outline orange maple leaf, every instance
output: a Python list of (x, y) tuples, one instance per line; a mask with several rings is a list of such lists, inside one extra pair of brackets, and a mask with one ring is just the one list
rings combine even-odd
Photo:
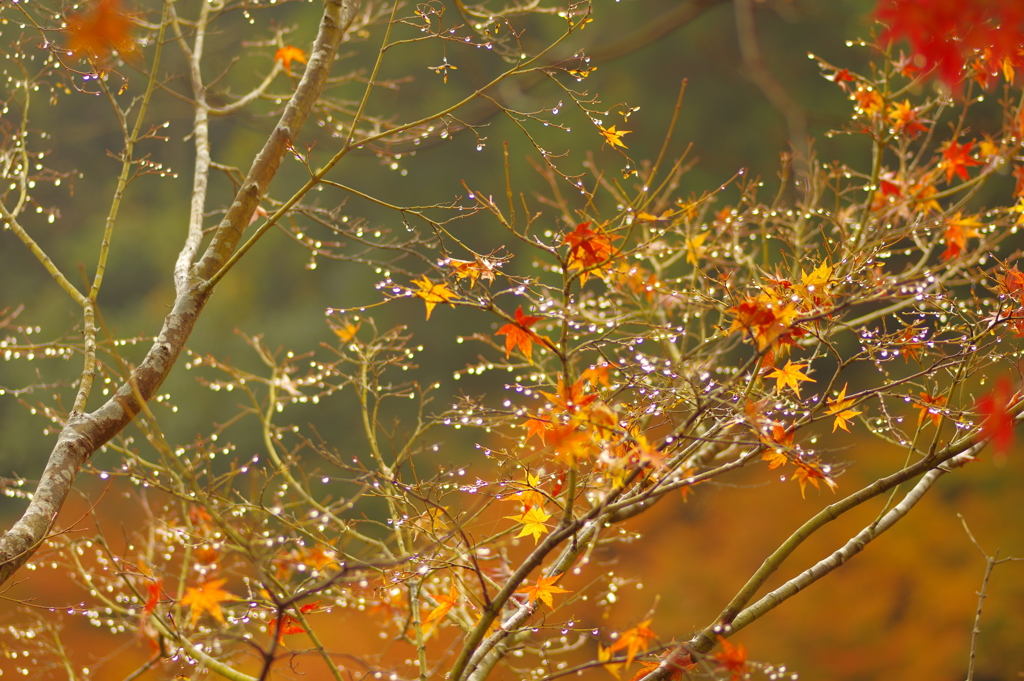
[(303, 64), (307, 64), (307, 58), (305, 52), (301, 49), (291, 45), (287, 45), (275, 51), (274, 60), (281, 63), (289, 75), (291, 75), (291, 63), (295, 61)]
[(536, 333), (530, 330), (531, 326), (541, 319), (540, 317), (524, 315), (520, 305), (515, 312), (515, 322), (503, 325), (495, 335), (505, 335), (506, 358), (508, 359), (513, 349), (518, 348), (526, 359), (532, 365), (532, 344), (543, 340)]
[(651, 620), (649, 619), (642, 622), (635, 627), (623, 632), (615, 642), (610, 646), (608, 650), (613, 653), (625, 649), (627, 653), (627, 665), (631, 663), (638, 653), (648, 650), (649, 642), (657, 637), (655, 633), (649, 627)]
[(528, 594), (530, 604), (539, 600), (549, 607), (553, 609), (553, 594), (570, 593), (572, 592), (554, 585), (562, 577), (562, 573), (548, 577), (540, 577), (535, 585), (525, 587), (516, 591), (518, 593)]
[(927, 127), (921, 123), (917, 116), (917, 110), (910, 103), (908, 99), (901, 103), (895, 103), (888, 113), (889, 118), (893, 121), (895, 129), (898, 133), (903, 133), (910, 137), (914, 137), (920, 132), (926, 131)]
[(938, 395), (933, 396), (926, 392), (919, 392), (920, 403), (912, 404), (913, 408), (921, 410), (918, 419), (919, 427), (927, 416), (934, 425), (938, 426), (943, 418), (943, 413), (939, 410), (946, 405), (947, 397)]
[(582, 378), (568, 387), (560, 376), (555, 394), (541, 391), (541, 394), (548, 398), (556, 408), (564, 412), (572, 414), (587, 406), (596, 399), (597, 395), (584, 393), (584, 382)]
[(423, 621), (424, 626), (437, 622), (443, 619), (447, 614), (456, 604), (459, 598), (459, 593), (454, 583), (450, 588), (448, 595), (431, 596), (439, 605), (433, 609)]
[(979, 237), (980, 233), (974, 228), (980, 228), (985, 226), (974, 217), (962, 218), (960, 210), (951, 218), (947, 219), (947, 224), (944, 236), (947, 246), (941, 257), (944, 262), (957, 256), (966, 249), (966, 240), (971, 237)]
[(225, 601), (236, 600), (236, 596), (220, 588), (226, 583), (227, 579), (218, 579), (205, 582), (199, 588), (187, 587), (184, 595), (180, 601), (180, 605), (190, 607), (191, 615), (190, 623), (193, 628), (204, 613), (208, 613), (221, 624), (225, 623), (222, 609), (220, 604)]
[(98, 0), (91, 12), (83, 14), (72, 14), (66, 19), (68, 36), (67, 47), (74, 57), (88, 57), (97, 62), (104, 62), (114, 50), (125, 58), (130, 58), (137, 53), (137, 44), (129, 34), (132, 22), (128, 15), (122, 10), (120, 0)]
[(769, 471), (784, 465), (788, 462), (788, 457), (785, 450), (793, 447), (795, 434), (795, 430), (791, 430), (780, 424), (771, 424), (771, 436), (761, 436), (761, 440), (766, 444), (774, 446), (772, 450), (763, 454), (762, 459), (769, 462)]
[(943, 147), (942, 155), (943, 159), (938, 166), (945, 170), (947, 183), (951, 183), (954, 175), (965, 181), (970, 179), (967, 167), (982, 165), (982, 162), (971, 157), (970, 152), (974, 145), (973, 141), (958, 145), (954, 140), (949, 140)]
[(848, 421), (863, 412), (850, 409), (854, 401), (853, 399), (846, 399), (845, 395), (848, 384), (844, 384), (844, 388), (841, 390), (836, 399), (827, 398), (829, 406), (825, 414), (835, 415), (833, 434), (837, 428), (842, 428), (844, 431), (849, 432)]
[(599, 365), (592, 366), (581, 374), (581, 380), (589, 382), (592, 386), (596, 386), (600, 384), (610, 388), (609, 370), (617, 368), (615, 364), (607, 362), (603, 362)]
[(720, 667), (730, 671), (732, 679), (740, 679), (747, 671), (746, 663), (747, 659), (747, 653), (745, 647), (741, 644), (734, 646), (721, 635), (716, 635), (722, 650), (712, 656), (717, 662)]
[(882, 97), (877, 91), (860, 88), (850, 96), (856, 103), (857, 108), (869, 117), (881, 111), (885, 105)]
[(475, 285), (478, 279), (493, 282), (500, 262), (496, 262), (477, 256), (476, 261), (466, 261), (449, 258), (447, 262), (452, 269), (454, 274), (460, 279), (469, 278), (471, 287)]
[(793, 364), (791, 360), (787, 360), (787, 364), (781, 369), (777, 368), (771, 373), (766, 376), (769, 378), (775, 378), (777, 382), (776, 391), (780, 393), (784, 386), (791, 387), (798, 398), (800, 398), (799, 381), (816, 382), (801, 372), (800, 370), (808, 366), (807, 364)]
[(820, 489), (818, 480), (823, 480), (830, 489), (835, 492), (837, 488), (836, 483), (823, 472), (820, 469), (816, 464), (803, 462), (798, 460), (794, 462), (797, 467), (796, 471), (790, 478), (790, 480), (797, 480), (799, 484), (802, 498), (806, 498), (805, 493), (806, 486), (808, 482), (816, 488), (814, 489)]

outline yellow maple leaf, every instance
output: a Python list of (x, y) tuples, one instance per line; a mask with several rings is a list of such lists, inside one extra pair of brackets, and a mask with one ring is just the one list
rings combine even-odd
[(222, 625), (225, 621), (220, 603), (225, 601), (236, 600), (236, 596), (220, 588), (226, 583), (226, 579), (209, 580), (197, 588), (188, 586), (184, 595), (180, 601), (180, 605), (190, 607), (191, 615), (190, 623), (193, 628), (204, 613), (208, 613)]
[(598, 644), (598, 661), (603, 663), (603, 667), (610, 673), (617, 678), (620, 678), (620, 671), (624, 664), (622, 663), (611, 663), (607, 661), (610, 660), (614, 657), (614, 654), (610, 648), (606, 648)]
[(458, 300), (458, 295), (448, 289), (446, 282), (438, 283), (433, 283), (424, 275), (422, 280), (412, 280), (421, 289), (414, 292), (414, 295), (424, 300), (426, 308), (426, 319), (429, 320), (433, 308), (438, 304), (442, 304), (446, 303), (451, 305), (453, 300)]
[(553, 600), (552, 595), (562, 593), (571, 593), (572, 592), (554, 585), (562, 575), (561, 573), (550, 577), (540, 577), (535, 585), (526, 587), (516, 591), (516, 593), (528, 594), (530, 603), (540, 600), (549, 607), (553, 609)]
[(845, 395), (848, 384), (844, 384), (844, 386), (835, 400), (828, 398), (826, 402), (830, 405), (826, 411), (826, 414), (835, 416), (833, 431), (834, 433), (838, 427), (849, 433), (847, 422), (855, 416), (863, 413), (849, 408), (853, 405), (854, 399), (845, 399)]
[(305, 52), (301, 49), (291, 45), (286, 45), (275, 52), (274, 60), (281, 63), (289, 75), (291, 74), (291, 63), (295, 61), (303, 64), (307, 64), (307, 58)]
[(815, 380), (810, 378), (801, 372), (800, 370), (808, 366), (807, 364), (793, 364), (791, 360), (787, 360), (786, 366), (781, 369), (777, 368), (766, 377), (771, 378), (775, 378), (777, 382), (776, 391), (780, 393), (784, 386), (788, 386), (792, 388), (797, 397), (800, 398), (799, 381), (815, 382)]
[(703, 232), (685, 240), (685, 248), (687, 252), (686, 258), (687, 262), (695, 266), (698, 265), (699, 259), (703, 257), (705, 250), (703, 244), (709, 234), (707, 232)]
[(331, 330), (337, 335), (342, 342), (348, 342), (353, 339), (361, 326), (361, 321), (354, 324), (346, 321), (339, 327), (331, 326)]
[(506, 518), (515, 520), (524, 526), (516, 537), (517, 538), (529, 535), (533, 536), (536, 544), (541, 534), (545, 534), (549, 531), (544, 523), (552, 516), (544, 512), (543, 509), (537, 506), (532, 506), (522, 514), (517, 516), (506, 516)]
[(624, 131), (616, 130), (616, 126), (612, 125), (608, 129), (598, 125), (600, 133), (605, 139), (606, 143), (613, 147), (628, 148), (621, 141), (621, 137), (632, 132), (633, 131)]

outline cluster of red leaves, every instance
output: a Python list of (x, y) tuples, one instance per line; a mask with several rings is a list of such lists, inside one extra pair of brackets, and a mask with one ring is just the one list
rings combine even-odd
[(1007, 80), (1013, 81), (1014, 68), (1024, 65), (1021, 47), (1024, 43), (1024, 4), (1017, 0), (879, 0), (874, 17), (888, 26), (882, 40), (907, 38), (920, 66), (925, 72), (934, 69), (941, 80), (953, 87), (958, 86), (963, 69), (970, 64), (978, 73), (985, 74), (1002, 71)]
[(130, 58), (138, 52), (136, 43), (129, 33), (132, 23), (131, 17), (121, 9), (120, 0), (99, 0), (88, 13), (69, 15), (66, 20), (68, 37), (67, 47), (74, 58), (87, 57), (98, 63), (104, 62), (114, 50), (125, 58)]
[(612, 242), (622, 237), (608, 234), (602, 227), (589, 228), (592, 223), (588, 221), (577, 225), (574, 231), (565, 235), (562, 242), (570, 247), (567, 267), (571, 270), (580, 270), (580, 281), (582, 285), (590, 275), (605, 278), (607, 269), (612, 259), (618, 254)]

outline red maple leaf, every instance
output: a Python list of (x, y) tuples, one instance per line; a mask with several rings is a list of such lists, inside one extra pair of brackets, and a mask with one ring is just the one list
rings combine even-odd
[(976, 403), (976, 409), (979, 415), (984, 417), (980, 427), (982, 437), (991, 440), (997, 454), (1005, 454), (1013, 444), (1015, 436), (1015, 417), (1009, 410), (1015, 400), (1012, 384), (1006, 376), (1001, 376), (992, 390), (978, 399)]
[(506, 358), (509, 358), (513, 349), (518, 348), (526, 359), (532, 364), (532, 345), (536, 342), (541, 342), (541, 338), (534, 332), (530, 330), (531, 326), (541, 319), (540, 317), (524, 315), (520, 305), (515, 312), (515, 322), (503, 325), (495, 335), (505, 335)]
[(969, 142), (958, 144), (953, 140), (949, 140), (944, 146), (942, 151), (943, 159), (939, 165), (945, 170), (947, 183), (951, 182), (954, 175), (965, 181), (970, 179), (967, 167), (982, 165), (981, 161), (973, 158), (969, 155), (975, 143)]

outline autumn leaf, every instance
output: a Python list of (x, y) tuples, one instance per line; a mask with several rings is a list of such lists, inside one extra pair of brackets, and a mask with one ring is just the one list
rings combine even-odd
[(347, 343), (353, 339), (361, 326), (361, 321), (354, 324), (345, 320), (342, 326), (331, 326), (331, 329), (342, 342)]
[(458, 295), (447, 288), (447, 283), (433, 283), (424, 275), (422, 281), (412, 280), (421, 290), (414, 292), (414, 295), (424, 300), (426, 308), (426, 319), (429, 320), (433, 308), (438, 304), (442, 304), (446, 303), (451, 305), (453, 300), (458, 300)]
[(833, 74), (824, 77), (840, 86), (844, 91), (848, 91), (848, 87), (844, 84), (848, 82), (852, 83), (857, 81), (846, 68), (841, 69), (836, 69)]
[(967, 142), (958, 145), (953, 139), (943, 145), (942, 158), (939, 167), (945, 170), (947, 184), (951, 183), (954, 175), (965, 181), (970, 179), (967, 167), (982, 165), (982, 162), (971, 157), (970, 152), (975, 143)]
[(448, 595), (430, 596), (440, 604), (432, 610), (423, 621), (424, 626), (430, 625), (443, 619), (453, 607), (457, 604), (459, 597), (459, 593), (454, 583), (450, 588)]
[(541, 534), (545, 534), (549, 531), (544, 523), (552, 516), (544, 512), (542, 508), (533, 506), (520, 515), (516, 516), (506, 516), (507, 519), (512, 519), (524, 525), (516, 538), (518, 538), (528, 535), (532, 535), (537, 543)]
[(527, 430), (526, 441), (535, 436), (539, 438), (543, 444), (546, 444), (546, 439), (547, 433), (552, 425), (550, 421), (534, 418), (530, 418), (522, 424)]
[(888, 112), (888, 116), (893, 123), (896, 132), (904, 134), (911, 138), (915, 136), (920, 132), (926, 131), (927, 127), (921, 123), (917, 116), (917, 110), (910, 104), (909, 100), (905, 100), (901, 103), (897, 103), (892, 106)]
[(539, 491), (540, 482), (540, 477), (531, 473), (527, 473), (525, 483), (513, 483), (518, 487), (523, 489), (508, 498), (518, 499), (522, 505), (524, 513), (534, 507), (538, 507), (543, 508), (546, 498), (543, 493)]
[(595, 447), (590, 434), (579, 429), (576, 424), (571, 423), (563, 425), (552, 425), (546, 431), (547, 443), (554, 450), (555, 454), (567, 460), (569, 464), (575, 466), (578, 460), (590, 456)]
[(848, 384), (844, 384), (843, 388), (835, 400), (828, 398), (827, 401), (830, 406), (826, 409), (826, 414), (835, 416), (833, 434), (837, 428), (842, 428), (844, 431), (849, 432), (848, 421), (862, 412), (849, 409), (853, 405), (854, 399), (845, 399), (845, 395)]
[(553, 609), (553, 594), (571, 593), (572, 592), (554, 585), (561, 577), (562, 573), (548, 577), (540, 577), (535, 585), (522, 588), (515, 592), (529, 595), (529, 602), (532, 603), (539, 600), (549, 607)]
[[(670, 658), (666, 665), (670, 671), (665, 678), (669, 681), (681, 681), (683, 677), (683, 672), (696, 669), (696, 663), (692, 662), (686, 653), (681, 654), (670, 650), (663, 655), (662, 659)], [(648, 675), (658, 669), (662, 664), (661, 660), (650, 660), (641, 662), (641, 667), (629, 681), (640, 681)]]
[(532, 345), (536, 342), (541, 342), (541, 338), (537, 334), (530, 330), (531, 326), (541, 319), (540, 317), (524, 315), (520, 305), (515, 312), (515, 322), (503, 325), (495, 335), (506, 335), (505, 342), (506, 358), (510, 357), (512, 350), (518, 348), (528, 362), (532, 364)]
[(476, 261), (466, 261), (449, 258), (447, 262), (458, 279), (463, 279), (468, 278), (470, 281), (470, 287), (474, 286), (478, 279), (486, 281), (493, 282), (497, 271), (498, 264), (485, 258), (477, 257)]
[(979, 398), (976, 403), (976, 410), (983, 418), (981, 425), (981, 433), (983, 438), (990, 439), (997, 454), (1005, 454), (1013, 444), (1015, 437), (1015, 418), (1009, 410), (1014, 402), (1013, 388), (1009, 379), (1005, 376), (1001, 376), (996, 383), (993, 390)]
[(804, 374), (800, 370), (808, 366), (807, 364), (793, 364), (791, 360), (787, 360), (786, 366), (781, 369), (777, 368), (771, 373), (767, 375), (767, 378), (775, 378), (777, 382), (776, 391), (780, 393), (784, 385), (792, 388), (797, 397), (800, 398), (799, 381), (817, 382)]
[(747, 653), (745, 647), (741, 644), (736, 646), (720, 635), (716, 635), (722, 650), (712, 656), (720, 667), (729, 671), (733, 680), (741, 679), (747, 672)]
[(224, 625), (225, 621), (220, 603), (236, 599), (235, 595), (220, 588), (226, 583), (227, 579), (217, 579), (205, 582), (199, 588), (187, 587), (184, 595), (180, 601), (180, 605), (190, 607), (191, 615), (190, 626), (194, 627), (204, 613), (208, 613), (219, 622)]
[(274, 60), (282, 64), (287, 73), (291, 76), (291, 63), (295, 61), (303, 64), (307, 64), (307, 58), (305, 52), (301, 49), (291, 45), (287, 45), (275, 51)]
[(143, 614), (146, 615), (152, 614), (159, 602), (162, 590), (163, 583), (162, 579), (157, 579), (148, 583), (147, 584), (147, 600), (144, 607)]
[(766, 452), (762, 455), (762, 460), (768, 461), (770, 471), (788, 463), (787, 449), (792, 449), (795, 435), (795, 430), (788, 429), (781, 424), (772, 424), (771, 429), (771, 436), (761, 436), (761, 441), (774, 448), (770, 451)]
[(616, 368), (616, 365), (608, 362), (604, 362), (598, 365), (591, 366), (581, 374), (581, 380), (590, 383), (591, 386), (603, 385), (610, 388), (609, 370)]
[(609, 651), (613, 653), (622, 650), (626, 650), (627, 656), (626, 664), (629, 665), (638, 654), (647, 650), (649, 646), (649, 642), (653, 640), (658, 636), (649, 627), (651, 620), (649, 619), (642, 622), (635, 627), (624, 631), (614, 643), (609, 647)]
[[(298, 619), (286, 613), (283, 617), (278, 619), (277, 636), (278, 643), (282, 642), (284, 636), (306, 633)], [(299, 612), (306, 614), (318, 610), (321, 606), (321, 601), (316, 601), (299, 607)]]
[(918, 417), (918, 425), (919, 427), (927, 416), (935, 426), (939, 425), (943, 416), (941, 409), (946, 405), (947, 397), (938, 395), (933, 396), (926, 392), (919, 392), (920, 402), (913, 404), (913, 408), (921, 410)]
[(608, 262), (618, 253), (611, 242), (622, 237), (608, 234), (600, 226), (590, 229), (592, 223), (588, 221), (577, 225), (574, 231), (566, 234), (563, 238), (563, 243), (570, 247), (567, 265), (570, 270), (576, 269), (580, 270), (580, 281), (583, 285), (591, 274), (605, 279)]
[(612, 125), (607, 129), (601, 126), (598, 126), (601, 134), (607, 143), (613, 147), (628, 148), (621, 141), (622, 136), (631, 132), (626, 130), (620, 131), (616, 130), (616, 126)]
[(857, 108), (869, 117), (881, 111), (884, 106), (884, 102), (881, 96), (877, 91), (863, 88), (860, 88), (850, 96), (856, 103)]
[(597, 396), (593, 394), (585, 394), (584, 389), (584, 379), (580, 379), (567, 387), (563, 378), (559, 378), (555, 394), (541, 391), (542, 395), (548, 398), (556, 409), (571, 414), (587, 406), (595, 400)]
[(985, 226), (974, 217), (962, 218), (959, 210), (954, 216), (947, 221), (944, 237), (947, 247), (941, 257), (944, 262), (957, 256), (966, 249), (966, 239), (972, 237), (979, 237), (980, 233), (975, 228), (983, 228)]
[(606, 670), (616, 678), (620, 678), (620, 671), (624, 664), (625, 663), (615, 663), (609, 662), (614, 656), (614, 652), (609, 648), (605, 648), (599, 642), (597, 654), (598, 660)]
[(823, 480), (834, 493), (838, 487), (833, 480), (823, 473), (817, 465), (812, 463), (807, 463), (798, 460), (794, 462), (797, 467), (796, 471), (790, 478), (790, 480), (797, 480), (799, 484), (802, 498), (806, 498), (805, 493), (806, 485), (809, 483), (817, 489), (820, 489), (818, 481)]
[(68, 36), (67, 47), (74, 58), (87, 57), (97, 62), (104, 62), (114, 50), (125, 58), (130, 58), (138, 52), (137, 44), (129, 33), (133, 21), (121, 8), (120, 0), (98, 0), (90, 12), (83, 14), (75, 14), (68, 16), (66, 21)]
[(708, 232), (703, 232), (685, 240), (685, 248), (687, 253), (686, 258), (687, 262), (695, 266), (699, 265), (699, 260), (704, 256), (705, 248), (702, 246), (708, 235)]

